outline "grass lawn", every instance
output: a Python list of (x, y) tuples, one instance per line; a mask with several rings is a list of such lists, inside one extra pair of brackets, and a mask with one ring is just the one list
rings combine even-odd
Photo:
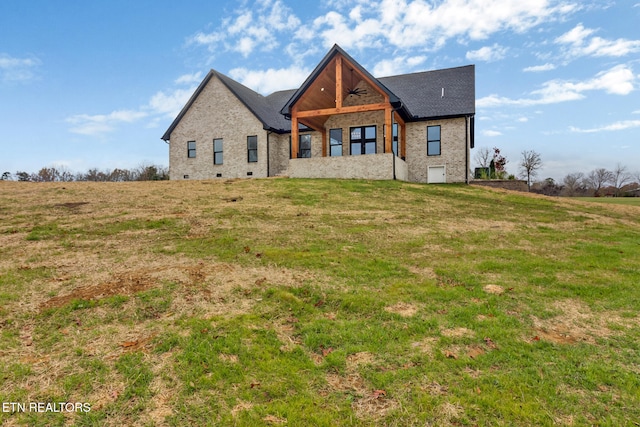
[(640, 197), (576, 197), (575, 199), (583, 201), (602, 203), (613, 204), (617, 204), (631, 206), (640, 206)]
[[(34, 183), (0, 182), (0, 372), (0, 425), (57, 426), (216, 426), (303, 425), (326, 426), (475, 426), (588, 425), (637, 426), (640, 421), (640, 221), (637, 207), (595, 204), (460, 185), (423, 185), (395, 182), (272, 179), (127, 183)], [(78, 411), (29, 411), (29, 405), (61, 402), (80, 403)]]

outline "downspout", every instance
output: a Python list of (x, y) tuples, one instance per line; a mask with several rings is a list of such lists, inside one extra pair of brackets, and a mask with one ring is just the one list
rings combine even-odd
[(469, 145), (469, 116), (465, 116), (465, 183), (469, 185), (469, 150), (470, 152)]
[(271, 131), (267, 131), (266, 146), (267, 144), (267, 178), (270, 177), (270, 134), (272, 133)]
[(396, 157), (392, 149), (391, 155), (392, 153), (392, 157), (393, 173), (393, 180), (397, 180), (396, 173), (396, 161), (395, 159)]

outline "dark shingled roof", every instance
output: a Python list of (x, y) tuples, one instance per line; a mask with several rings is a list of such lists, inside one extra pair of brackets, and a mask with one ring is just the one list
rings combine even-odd
[[(469, 65), (460, 67), (379, 78), (370, 78), (380, 84), (380, 88), (391, 94), (398, 111), (406, 121), (416, 121), (441, 118), (475, 115), (475, 65)], [(280, 133), (291, 132), (291, 122), (283, 115), (288, 113), (288, 107), (293, 104), (321, 68), (320, 65), (327, 63), (336, 52), (346, 55), (351, 62), (357, 63), (336, 45), (328, 54), (300, 88), (276, 92), (265, 97), (219, 72), (211, 70), (165, 133), (161, 139), (168, 141), (172, 132), (211, 78), (215, 76), (263, 123), (264, 129)], [(368, 71), (361, 69), (369, 76)]]
[(407, 121), (470, 115), (475, 114), (475, 65), (401, 75), (379, 78), (378, 80), (382, 83), (398, 97), (412, 116), (406, 118)]

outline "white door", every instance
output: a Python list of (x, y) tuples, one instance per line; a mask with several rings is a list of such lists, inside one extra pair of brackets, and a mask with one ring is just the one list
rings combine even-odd
[(429, 166), (427, 172), (427, 183), (445, 183), (446, 179), (445, 166)]

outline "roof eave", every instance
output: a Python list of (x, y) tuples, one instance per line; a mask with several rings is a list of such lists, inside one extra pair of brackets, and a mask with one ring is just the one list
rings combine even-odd
[(161, 139), (166, 142), (170, 140), (170, 135), (181, 120), (202, 91), (205, 87), (208, 82), (215, 73), (215, 72), (212, 68), (207, 75), (203, 80), (182, 109), (178, 115), (171, 124)]
[(333, 58), (335, 55), (340, 54), (352, 64), (362, 74), (377, 85), (380, 89), (388, 95), (391, 105), (402, 101), (383, 84), (376, 78), (372, 75), (337, 44), (335, 44), (316, 67), (306, 80), (294, 94), (279, 112), (289, 119), (291, 116), (290, 112), (291, 108), (299, 99), (302, 95), (325, 68)]

